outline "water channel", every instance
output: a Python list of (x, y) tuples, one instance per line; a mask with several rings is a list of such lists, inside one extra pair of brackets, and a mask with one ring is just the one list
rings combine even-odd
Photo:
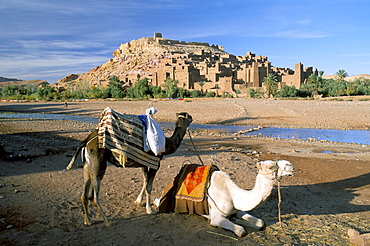
[[(286, 139), (299, 139), (306, 140), (311, 139), (332, 141), (334, 142), (353, 143), (366, 145), (370, 145), (370, 131), (362, 130), (348, 130), (326, 129), (316, 129), (294, 128), (286, 128), (266, 127), (255, 131), (243, 133), (247, 135), (254, 135)], [(80, 121), (88, 123), (98, 123), (98, 118), (86, 116), (71, 115), (63, 114), (48, 114), (26, 113), (12, 113), (0, 113), (0, 118), (24, 118), (37, 119), (60, 120), (67, 120)], [(193, 129), (214, 130), (223, 131), (231, 134), (250, 129), (256, 127), (254, 126), (222, 125), (191, 124), (189, 128)], [(174, 128), (174, 123), (166, 122), (159, 122), (162, 127), (169, 128)]]

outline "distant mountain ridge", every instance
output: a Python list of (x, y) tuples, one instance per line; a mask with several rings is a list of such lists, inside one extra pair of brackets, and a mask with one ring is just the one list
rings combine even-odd
[(10, 78), (0, 77), (0, 82), (16, 81), (23, 81), (18, 79), (12, 78)]
[(15, 85), (21, 87), (21, 86), (25, 86), (29, 85), (38, 86), (42, 83), (47, 82), (46, 80), (23, 80), (12, 78), (0, 77), (0, 89), (5, 88), (3, 87), (8, 86)]

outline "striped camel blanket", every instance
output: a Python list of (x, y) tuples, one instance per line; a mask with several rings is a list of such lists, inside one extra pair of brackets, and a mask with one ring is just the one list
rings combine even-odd
[(141, 164), (154, 169), (158, 169), (160, 158), (159, 156), (154, 156), (151, 151), (146, 153), (144, 150), (145, 128), (140, 118), (136, 115), (120, 114), (108, 107), (103, 110), (98, 125), (98, 136), (99, 148), (106, 148), (110, 150), (119, 157), (120, 164), (124, 167), (129, 167), (135, 164)]

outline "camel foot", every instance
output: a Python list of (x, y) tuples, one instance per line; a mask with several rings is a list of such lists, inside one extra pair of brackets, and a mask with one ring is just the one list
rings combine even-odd
[(265, 231), (266, 229), (266, 225), (265, 224), (257, 230), (261, 231)]
[(154, 202), (154, 205), (158, 208), (159, 208), (160, 202), (160, 198), (155, 198), (153, 204)]
[(89, 221), (84, 221), (84, 225), (89, 226), (93, 224)]
[(246, 232), (244, 228), (242, 227), (236, 227), (234, 232), (238, 237), (242, 237), (246, 235)]
[(264, 221), (260, 219), (258, 219), (257, 221), (256, 219), (255, 226), (261, 231), (265, 230), (266, 227)]
[(138, 206), (143, 207), (143, 204), (139, 201), (136, 200), (134, 203), (135, 204)]
[(150, 207), (146, 209), (146, 213), (149, 214), (153, 215), (158, 213), (159, 212), (155, 210)]

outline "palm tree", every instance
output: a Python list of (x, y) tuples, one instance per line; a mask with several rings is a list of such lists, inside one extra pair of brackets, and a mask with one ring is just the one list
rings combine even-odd
[(276, 94), (277, 90), (277, 80), (275, 75), (271, 73), (269, 73), (262, 81), (264, 86), (266, 87), (266, 93), (269, 98), (271, 94), (273, 97)]
[(339, 78), (340, 81), (343, 81), (346, 76), (347, 78), (348, 74), (345, 70), (341, 69), (337, 71), (336, 74)]
[(313, 97), (313, 95), (318, 95), (319, 86), (321, 86), (320, 80), (319, 78), (321, 77), (318, 77), (314, 74), (310, 74), (306, 81), (306, 87)]
[(203, 91), (203, 86), (204, 86), (206, 82), (204, 81), (200, 81), (198, 82), (197, 82), (201, 88), (201, 90), (202, 96), (204, 94)]

